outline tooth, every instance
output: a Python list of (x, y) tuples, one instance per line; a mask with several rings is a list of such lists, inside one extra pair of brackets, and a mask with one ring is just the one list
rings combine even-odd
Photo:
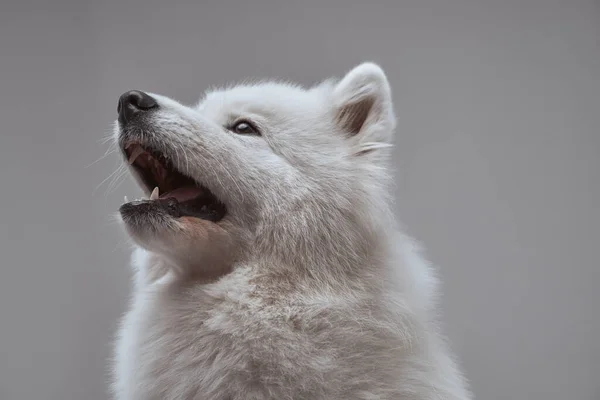
[(157, 200), (159, 197), (159, 188), (157, 187), (155, 187), (150, 196), (150, 200)]
[(144, 152), (143, 148), (140, 146), (136, 146), (132, 152), (128, 160), (128, 162), (130, 165), (134, 163), (138, 156)]
[(126, 197), (128, 196), (124, 196), (124, 202), (127, 203), (129, 202), (128, 198)]

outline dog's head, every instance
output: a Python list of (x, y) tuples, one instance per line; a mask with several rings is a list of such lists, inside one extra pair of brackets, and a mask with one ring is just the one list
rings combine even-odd
[(126, 92), (119, 100), (116, 136), (120, 148), (134, 175), (149, 198), (123, 204), (120, 213), (128, 232), (137, 244), (181, 266), (191, 265), (206, 268), (245, 257), (273, 255), (281, 260), (317, 258), (331, 248), (336, 253), (352, 254), (360, 251), (360, 241), (386, 219), (387, 176), (385, 167), (395, 123), (389, 84), (382, 70), (372, 63), (364, 63), (355, 68), (339, 81), (328, 81), (307, 90), (293, 85), (270, 82), (232, 87), (226, 90), (209, 92), (196, 107), (188, 107), (163, 96), (137, 91)]

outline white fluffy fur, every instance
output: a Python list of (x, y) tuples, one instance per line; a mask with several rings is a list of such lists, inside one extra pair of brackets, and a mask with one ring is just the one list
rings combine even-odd
[[(163, 233), (125, 226), (138, 247), (133, 254), (135, 281), (130, 308), (122, 322), (116, 346), (114, 368), (114, 398), (120, 400), (258, 400), (470, 399), (464, 380), (439, 332), (435, 311), (436, 280), (430, 266), (421, 258), (418, 246), (398, 229), (391, 211), (387, 165), (395, 126), (389, 83), (383, 71), (375, 64), (364, 62), (338, 81), (328, 81), (309, 89), (273, 82), (237, 86), (207, 94), (197, 107), (187, 107), (165, 97), (152, 94), (161, 105), (148, 126), (138, 132), (147, 141), (170, 152), (176, 167), (212, 190), (228, 207), (228, 216), (217, 224), (204, 221), (170, 221)], [(261, 130), (262, 137), (236, 135), (222, 128), (240, 118), (252, 120)], [(213, 279), (201, 279), (205, 271), (225, 271)]]

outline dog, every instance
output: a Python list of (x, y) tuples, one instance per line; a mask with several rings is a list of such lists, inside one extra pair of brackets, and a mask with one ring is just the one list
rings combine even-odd
[(467, 384), (436, 322), (437, 281), (434, 270), (422, 257), (420, 247), (399, 228), (392, 211), (390, 160), (396, 122), (389, 82), (380, 66), (366, 61), (347, 72), (341, 79), (328, 79), (310, 88), (267, 80), (209, 92), (192, 108), (160, 95), (133, 90), (120, 96), (114, 140), (147, 198), (124, 202), (118, 211), (124, 227), (135, 246), (132, 259), (134, 273), (132, 302), (120, 325), (112, 370), (114, 399), (119, 400), (351, 400), (400, 399), (404, 400), (471, 399)]

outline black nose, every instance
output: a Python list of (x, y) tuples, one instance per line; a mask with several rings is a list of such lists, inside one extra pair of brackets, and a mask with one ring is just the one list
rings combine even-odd
[(121, 124), (125, 124), (131, 120), (137, 113), (143, 112), (159, 107), (155, 99), (142, 91), (134, 90), (126, 92), (120, 96), (117, 109), (118, 115), (118, 119)]

